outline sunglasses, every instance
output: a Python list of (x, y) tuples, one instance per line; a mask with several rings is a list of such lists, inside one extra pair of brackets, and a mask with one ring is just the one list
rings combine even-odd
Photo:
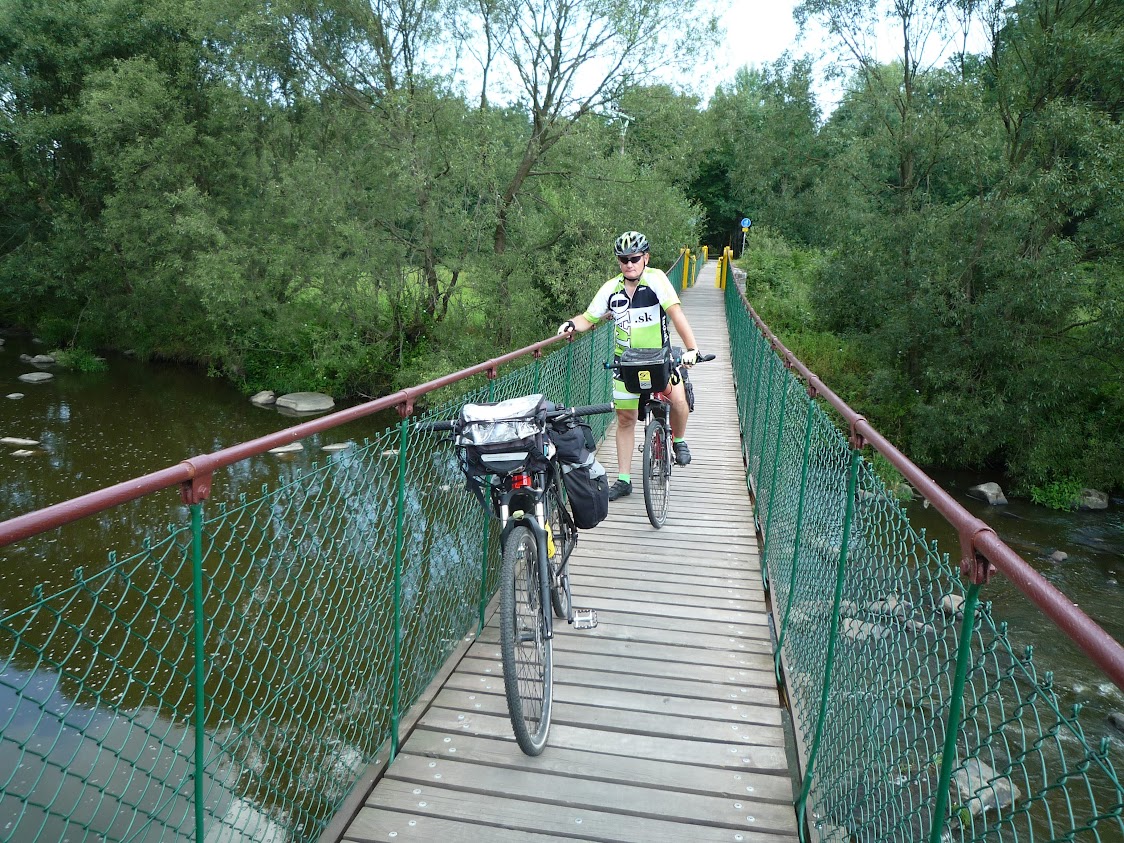
[(636, 263), (642, 260), (643, 256), (641, 253), (636, 255), (628, 256), (618, 256), (619, 261), (624, 264), (631, 264)]

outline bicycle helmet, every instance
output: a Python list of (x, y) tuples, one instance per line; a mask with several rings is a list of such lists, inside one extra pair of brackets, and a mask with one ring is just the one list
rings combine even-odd
[(614, 249), (615, 253), (618, 257), (649, 252), (650, 247), (648, 240), (644, 234), (636, 231), (627, 231), (619, 236), (614, 243)]

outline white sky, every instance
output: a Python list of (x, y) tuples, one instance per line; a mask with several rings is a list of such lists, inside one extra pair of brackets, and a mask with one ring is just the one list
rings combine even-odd
[[(712, 60), (708, 62), (712, 70), (702, 72), (702, 96), (709, 97), (717, 84), (730, 82), (739, 68), (748, 65), (760, 67), (777, 60), (788, 50), (795, 59), (808, 54), (814, 56), (817, 81), (814, 89), (824, 117), (834, 108), (842, 94), (841, 81), (825, 81), (825, 53), (830, 47), (821, 28), (813, 22), (802, 40), (798, 40), (799, 33), (792, 13), (799, 0), (726, 0), (727, 7), (719, 13), (719, 22), (727, 32), (724, 42), (711, 52)], [(874, 55), (881, 61), (890, 61), (900, 56), (901, 34), (892, 25), (884, 24), (877, 28), (871, 47)], [(942, 61), (957, 45), (942, 40), (933, 33), (926, 42), (923, 56), (931, 65)], [(983, 50), (986, 39), (977, 24), (968, 43), (969, 50)]]

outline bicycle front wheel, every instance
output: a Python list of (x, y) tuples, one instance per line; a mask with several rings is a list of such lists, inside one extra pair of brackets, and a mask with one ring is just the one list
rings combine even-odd
[(664, 423), (658, 419), (649, 423), (646, 429), (643, 458), (643, 483), (645, 506), (650, 523), (658, 530), (665, 522), (668, 509), (671, 468), (671, 463)]
[(505, 541), (501, 576), (500, 637), (505, 689), (510, 717), (517, 742), (524, 753), (535, 756), (541, 753), (545, 745), (550, 724), (552, 689), (552, 641), (546, 637), (547, 609), (542, 600), (539, 553), (535, 534), (527, 526), (516, 526)]

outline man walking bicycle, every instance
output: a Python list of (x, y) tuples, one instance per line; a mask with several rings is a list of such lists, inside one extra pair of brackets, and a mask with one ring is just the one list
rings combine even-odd
[[(598, 290), (585, 312), (563, 323), (558, 330), (559, 335), (587, 331), (611, 313), (615, 327), (615, 354), (618, 359), (627, 348), (646, 349), (670, 346), (669, 319), (686, 347), (680, 361), (689, 368), (698, 361), (697, 343), (674, 288), (664, 272), (649, 266), (650, 246), (646, 237), (638, 231), (628, 231), (618, 237), (613, 245), (621, 271)], [(616, 440), (619, 475), (609, 492), (610, 501), (632, 493), (631, 468), (639, 396), (628, 391), (620, 380), (614, 380), (614, 400), (617, 418)], [(691, 460), (690, 451), (684, 438), (689, 411), (683, 382), (676, 382), (670, 389), (673, 448), (677, 464), (686, 466)]]

